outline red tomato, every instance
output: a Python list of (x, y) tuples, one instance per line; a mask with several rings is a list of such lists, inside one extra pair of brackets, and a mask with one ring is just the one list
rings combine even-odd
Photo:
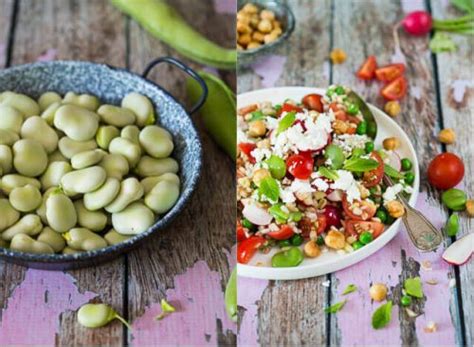
[(311, 110), (314, 110), (319, 112), (323, 112), (323, 105), (321, 100), (322, 96), (318, 94), (307, 94), (302, 100), (303, 105), (307, 108)]
[(244, 227), (239, 223), (237, 224), (236, 233), (237, 241), (240, 242), (246, 239), (247, 238)]
[(392, 64), (381, 67), (375, 70), (375, 76), (379, 81), (386, 82), (390, 82), (399, 77), (402, 76), (405, 70), (405, 65), (403, 64), (397, 63), (399, 64)]
[(329, 104), (329, 109), (333, 110), (335, 112), (339, 110), (339, 107), (337, 103), (335, 102), (331, 102), (333, 103)]
[(249, 142), (238, 143), (240, 144), (238, 146), (240, 150), (248, 156), (251, 163), (255, 163), (255, 159), (251, 154), (251, 153), (256, 147), (257, 146), (253, 143)]
[(292, 111), (301, 112), (304, 110), (300, 107), (296, 106), (292, 104), (286, 103), (285, 102), (282, 106), (282, 107), (280, 111), (280, 115), (283, 112), (290, 112)]
[(371, 55), (366, 60), (359, 69), (357, 73), (356, 74), (357, 77), (364, 80), (370, 80), (374, 78), (375, 71), (377, 67), (376, 59), (375, 56)]
[(382, 88), (381, 93), (381, 94), (385, 99), (390, 100), (398, 100), (404, 97), (406, 93), (407, 89), (407, 82), (404, 76), (400, 76)]
[(329, 228), (332, 226), (339, 228), (341, 225), (341, 213), (340, 209), (332, 205), (327, 205), (324, 209), (324, 214), (327, 226), (325, 227)]
[(323, 214), (318, 213), (316, 222), (312, 222), (309, 218), (305, 217), (304, 217), (298, 222), (298, 226), (302, 231), (301, 235), (305, 238), (309, 238), (310, 236), (311, 231), (315, 226), (317, 235), (319, 235), (325, 231), (327, 227), (326, 216)]
[[(357, 220), (367, 220), (371, 218), (375, 215), (377, 209), (374, 203), (363, 200), (362, 201), (356, 200), (352, 204), (347, 201), (346, 195), (343, 196), (342, 202), (342, 206), (345, 213), (350, 219)], [(361, 210), (361, 213), (359, 214), (354, 213), (354, 208), (353, 206), (355, 202), (359, 204), (358, 208)]]
[(379, 166), (375, 169), (364, 173), (363, 180), (363, 185), (367, 188), (373, 187), (377, 185), (382, 181), (384, 173), (384, 163), (382, 159), (379, 154), (375, 151), (374, 151), (370, 154), (371, 158), (376, 160), (379, 162)]
[(348, 116), (346, 112), (342, 110), (337, 110), (339, 111), (335, 111), (335, 117), (337, 120), (346, 121), (348, 120)]
[(318, 235), (319, 235), (325, 231), (327, 230), (328, 224), (327, 218), (325, 214), (318, 214), (317, 219), (317, 229), (316, 231)]
[(273, 231), (268, 233), (267, 235), (274, 239), (279, 240), (285, 240), (290, 238), (294, 235), (294, 231), (292, 227), (288, 225), (282, 225), (280, 229), (277, 231)]
[(263, 246), (266, 242), (265, 238), (258, 236), (251, 236), (251, 237), (239, 243), (237, 247), (237, 258), (238, 262), (244, 264), (248, 263), (253, 256), (255, 254), (259, 247)]
[(461, 159), (457, 155), (448, 152), (437, 155), (430, 163), (428, 167), (428, 181), (435, 187), (439, 189), (449, 189), (453, 187), (459, 183), (463, 178), (465, 170), (464, 165)]
[(353, 236), (357, 236), (361, 233), (365, 231), (372, 231), (372, 235), (374, 239), (381, 235), (384, 230), (384, 224), (379, 222), (371, 221), (348, 220), (345, 223), (345, 233)]
[(289, 172), (292, 175), (296, 178), (301, 179), (305, 179), (309, 178), (312, 172), (313, 172), (314, 160), (311, 155), (306, 152), (300, 152), (302, 153), (292, 155), (286, 160), (286, 164)]

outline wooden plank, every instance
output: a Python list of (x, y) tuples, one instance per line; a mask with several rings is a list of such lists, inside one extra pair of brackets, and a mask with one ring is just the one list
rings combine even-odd
[[(394, 345), (426, 345), (436, 343), (454, 345), (455, 335), (454, 327), (457, 321), (457, 307), (448, 288), (449, 278), (454, 277), (454, 271), (440, 260), (440, 252), (421, 255), (415, 250), (402, 229), (395, 239), (380, 251), (362, 262), (335, 274), (332, 289), (332, 303), (342, 300), (341, 293), (347, 284), (354, 283), (359, 287), (358, 300), (350, 297), (350, 303), (336, 316), (331, 316), (331, 344), (354, 344), (371, 345), (375, 344)], [(401, 4), (394, 2), (366, 1), (344, 1), (336, 0), (334, 8), (334, 47), (340, 47), (350, 54), (347, 63), (333, 67), (333, 82), (350, 86), (372, 103), (380, 107), (385, 103), (379, 95), (380, 84), (373, 82), (366, 83), (357, 80), (354, 74), (368, 55), (376, 55), (379, 65), (389, 64), (395, 51), (391, 28), (404, 16)], [(401, 33), (401, 48), (407, 63), (406, 75), (409, 82), (409, 92), (401, 104), (403, 112), (396, 120), (412, 140), (420, 163), (422, 185), (417, 207), (427, 215), (438, 228), (444, 224), (446, 213), (440, 205), (438, 193), (432, 191), (426, 181), (426, 168), (431, 158), (442, 149), (433, 136), (439, 129), (438, 116), (436, 105), (436, 90), (427, 37), (415, 38)], [(434, 290), (425, 284), (426, 300), (413, 309), (426, 313), (415, 321), (408, 319), (406, 312), (399, 306), (395, 308), (391, 326), (383, 330), (377, 332), (370, 327), (370, 317), (378, 304), (368, 303), (368, 289), (373, 282), (384, 282), (391, 288), (391, 297), (397, 305), (399, 301), (403, 279), (420, 275), (423, 281), (433, 276), (440, 282)], [(444, 327), (438, 334), (427, 334), (422, 330), (429, 320), (444, 320), (436, 322)], [(430, 273), (420, 267), (421, 261), (431, 261), (433, 269)], [(354, 314), (358, 315), (357, 324), (358, 328), (354, 330)]]
[(11, 22), (11, 17), (13, 13), (14, 0), (6, 0), (0, 2), (0, 23), (3, 23), (0, 27), (0, 68), (4, 68), (6, 61), (6, 57), (7, 53)]
[[(290, 345), (300, 345), (305, 344), (315, 346), (327, 345), (327, 331), (326, 318), (323, 311), (328, 299), (328, 289), (321, 284), (326, 281), (326, 275), (315, 278), (295, 281), (270, 281), (261, 298), (254, 298), (258, 303), (258, 342), (265, 346)], [(327, 60), (330, 49), (330, 17), (331, 1), (311, 1), (299, 0), (288, 2), (297, 18), (296, 28), (289, 41), (275, 52), (276, 55), (286, 56), (287, 60), (282, 73), (275, 86), (301, 86), (324, 87), (329, 84), (328, 65)], [(262, 88), (260, 78), (250, 69), (240, 69), (238, 73), (238, 91), (241, 93)], [(255, 285), (253, 280), (239, 278), (239, 289), (248, 281), (249, 285)], [(252, 332), (241, 330), (239, 334), (252, 336)], [(247, 295), (239, 292), (239, 302), (248, 300), (240, 295)], [(244, 311), (242, 320), (250, 320), (254, 317), (246, 317)], [(244, 337), (241, 341), (256, 343)]]
[[(474, 143), (472, 139), (472, 130), (474, 126), (473, 112), (474, 108), (474, 69), (472, 63), (474, 52), (474, 40), (472, 36), (450, 35), (458, 47), (457, 52), (437, 54), (435, 59), (437, 65), (440, 100), (443, 118), (443, 124), (445, 128), (453, 128), (457, 137), (456, 144), (446, 146), (447, 151), (454, 152), (463, 159), (465, 166), (465, 178), (461, 185), (472, 200), (474, 196), (474, 182), (472, 178), (474, 174)], [(462, 295), (459, 304), (462, 308), (465, 332), (465, 345), (473, 345), (474, 341), (473, 331), (474, 323), (472, 313), (474, 306), (474, 295), (472, 289), (474, 282), (474, 266), (472, 261), (458, 268), (460, 282), (457, 286), (457, 291)], [(451, 18), (463, 15), (458, 11), (440, 0), (433, 0), (431, 4), (433, 16), (437, 18)], [(460, 213), (461, 228), (457, 238), (474, 230), (474, 223), (472, 218), (468, 218), (465, 213)]]
[[(195, 115), (194, 119), (202, 138), (204, 157), (202, 176), (196, 192), (183, 212), (172, 225), (128, 257), (129, 287), (129, 317), (134, 323), (133, 343), (139, 345), (156, 343), (157, 339), (164, 344), (172, 342), (186, 344), (197, 344), (217, 342), (222, 345), (235, 344), (236, 336), (228, 322), (221, 316), (223, 290), (229, 275), (228, 253), (235, 242), (233, 230), (235, 221), (235, 203), (232, 198), (235, 192), (234, 164), (223, 151), (218, 148), (205, 131), (199, 116)], [(233, 46), (235, 41), (235, 15), (216, 15), (211, 1), (190, 3), (185, 0), (171, 2), (188, 22), (212, 40), (224, 46)], [(203, 67), (178, 54), (171, 48), (165, 45), (140, 28), (134, 21), (130, 21), (130, 47), (129, 58), (131, 70), (140, 73), (151, 60), (163, 56), (174, 56), (195, 69), (202, 69)], [(148, 77), (167, 90), (181, 102), (186, 105), (185, 81), (186, 75), (172, 66), (157, 67)], [(145, 318), (155, 313), (161, 299), (166, 297), (179, 300), (181, 305), (187, 306), (181, 316), (169, 317), (160, 322), (150, 324)], [(192, 281), (197, 280), (194, 291), (189, 291), (189, 302), (180, 300)], [(235, 86), (235, 73), (227, 72), (225, 76), (228, 83)], [(211, 300), (210, 307), (203, 307), (204, 298), (200, 297), (201, 289)], [(202, 312), (198, 317), (192, 307), (202, 307)], [(176, 337), (176, 329), (182, 330)], [(212, 17), (212, 25), (208, 24)]]
[[(34, 0), (23, 0), (20, 4), (11, 64), (15, 65), (32, 62), (49, 50), (48, 54), (49, 58), (89, 60), (121, 66), (125, 65), (125, 49), (124, 20), (118, 11), (112, 10), (111, 5), (106, 1), (97, 1), (91, 0), (85, 1), (73, 0), (63, 1), (47, 0), (39, 2)], [(101, 266), (68, 272), (76, 279), (79, 292), (91, 291), (99, 295), (100, 300), (112, 305), (117, 311), (122, 313), (124, 273), (123, 260), (119, 259)], [(56, 340), (58, 345), (113, 345), (122, 344), (123, 330), (122, 325), (117, 322), (102, 329), (83, 329), (78, 325), (74, 312), (69, 311), (61, 314), (60, 327)], [(12, 268), (20, 273), (27, 271), (22, 268)], [(15, 277), (5, 277), (6, 282), (13, 281)], [(25, 322), (25, 324), (34, 324), (34, 322)]]

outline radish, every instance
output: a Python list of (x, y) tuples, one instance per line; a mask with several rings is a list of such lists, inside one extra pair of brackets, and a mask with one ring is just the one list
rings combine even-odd
[(327, 199), (334, 202), (342, 201), (343, 194), (342, 190), (338, 189), (335, 190), (334, 190), (329, 194), (327, 195)]
[(399, 154), (394, 151), (385, 152), (387, 153), (388, 165), (389, 165), (398, 171), (402, 170), (401, 169), (401, 160)]
[(424, 35), (430, 32), (432, 28), (432, 17), (428, 12), (424, 11), (414, 11), (409, 14), (403, 19), (401, 23), (406, 32), (413, 35), (418, 36)]
[(259, 207), (254, 204), (250, 204), (245, 206), (242, 212), (244, 217), (246, 218), (252, 223), (256, 225), (267, 225), (272, 222), (273, 217), (264, 209)]
[(466, 235), (449, 246), (444, 252), (442, 256), (443, 259), (450, 264), (455, 265), (461, 265), (467, 262), (471, 256), (474, 250), (474, 233), (469, 233), (471, 234)]

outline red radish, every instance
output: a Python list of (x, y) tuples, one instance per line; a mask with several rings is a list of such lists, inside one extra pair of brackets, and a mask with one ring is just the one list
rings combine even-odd
[(424, 11), (414, 11), (407, 15), (401, 22), (406, 32), (410, 34), (418, 36), (427, 34), (431, 31), (432, 27), (432, 17), (428, 12)]
[(341, 225), (341, 210), (336, 207), (331, 205), (327, 205), (324, 210), (324, 216), (325, 214), (327, 224), (326, 227), (329, 228), (332, 226), (339, 228)]
[(272, 220), (273, 218), (266, 210), (259, 207), (253, 204), (250, 204), (245, 206), (242, 212), (244, 217), (246, 218), (252, 223), (256, 225), (265, 225), (269, 224)]
[(342, 201), (343, 193), (341, 190), (337, 189), (327, 195), (328, 200), (335, 202), (337, 202)]
[(461, 265), (467, 262), (471, 256), (474, 251), (474, 233), (469, 233), (471, 234), (466, 235), (449, 246), (444, 252), (442, 256), (443, 259), (450, 264), (457, 265)]
[(395, 170), (400, 171), (401, 169), (401, 160), (399, 154), (394, 151), (389, 151), (391, 152), (386, 152), (388, 156), (388, 163), (386, 163), (395, 169)]

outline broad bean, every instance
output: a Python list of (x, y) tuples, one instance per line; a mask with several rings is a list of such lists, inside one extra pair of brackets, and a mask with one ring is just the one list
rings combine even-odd
[(98, 116), (93, 112), (81, 107), (73, 105), (62, 105), (56, 112), (54, 119), (54, 126), (58, 129), (62, 130), (67, 136), (76, 141), (85, 141), (93, 139), (95, 137), (99, 123)]
[(1, 237), (6, 241), (11, 241), (15, 235), (20, 234), (26, 234), (30, 236), (36, 235), (40, 233), (43, 227), (40, 217), (34, 214), (27, 214), (14, 224), (2, 232)]
[(99, 147), (105, 150), (108, 150), (111, 141), (115, 138), (120, 136), (120, 131), (117, 127), (110, 125), (106, 126), (100, 126), (96, 134), (96, 141)]
[(135, 177), (131, 177), (122, 181), (120, 186), (120, 190), (118, 194), (114, 200), (110, 204), (105, 207), (105, 210), (110, 213), (114, 213), (119, 212), (126, 208), (131, 203), (138, 200), (142, 197), (144, 193), (143, 188), (139, 181)]
[(30, 139), (22, 139), (13, 144), (13, 152), (14, 156), (13, 163), (17, 172), (24, 176), (33, 177), (41, 175), (46, 169), (48, 162), (48, 158), (45, 150), (41, 144), (38, 141)]
[(74, 171), (68, 173), (64, 175), (61, 179), (61, 185), (66, 193), (66, 194), (71, 195), (82, 193), (86, 193), (91, 192), (99, 188), (105, 181), (107, 177), (106, 172), (102, 167), (98, 166), (94, 166)]
[(36, 213), (41, 219), (43, 223), (44, 224), (48, 224), (47, 216), (46, 215), (46, 203), (48, 199), (51, 194), (59, 189), (58, 187), (51, 187), (45, 191), (43, 195), (41, 204), (36, 211)]
[(11, 130), (18, 134), (20, 133), (20, 130), (23, 123), (23, 114), (15, 108), (8, 106), (0, 104), (0, 129)]
[(33, 116), (27, 119), (26, 119), (21, 128), (21, 137), (24, 139), (30, 139), (38, 141), (44, 148), (48, 154), (53, 152), (57, 149), (58, 143), (58, 137), (57, 133), (52, 129), (44, 119), (38, 116)]
[(50, 91), (44, 93), (39, 97), (38, 102), (40, 109), (41, 113), (42, 112), (48, 108), (51, 104), (62, 101), (62, 98), (58, 93)]
[(153, 189), (147, 194), (144, 201), (146, 205), (156, 213), (159, 214), (165, 213), (171, 209), (174, 205), (178, 199), (180, 191), (179, 190), (179, 186), (171, 182), (166, 180), (162, 180), (161, 182), (157, 183)]
[(106, 171), (108, 177), (112, 177), (122, 181), (123, 176), (127, 175), (129, 171), (129, 164), (126, 158), (119, 154), (106, 154), (102, 160), (99, 165)]
[(103, 185), (98, 189), (92, 192), (86, 193), (83, 198), (85, 207), (89, 210), (92, 211), (98, 210), (106, 206), (112, 202), (117, 196), (120, 190), (120, 182), (117, 178), (109, 177)]
[(12, 151), (10, 147), (5, 145), (0, 145), (0, 167), (2, 170), (2, 174), (4, 175), (10, 172), (11, 172), (13, 164), (13, 156)]
[(51, 192), (46, 202), (46, 218), (48, 223), (51, 228), (57, 232), (63, 233), (67, 231), (75, 226), (77, 222), (77, 214), (73, 203), (70, 198), (63, 193), (58, 189), (54, 190), (56, 191)]
[(23, 252), (28, 253), (41, 254), (45, 254), (54, 253), (53, 248), (49, 245), (43, 242), (35, 240), (29, 236), (24, 234), (16, 234), (12, 239), (10, 244), (10, 248), (14, 250)]
[(37, 179), (16, 174), (9, 174), (2, 177), (1, 184), (2, 189), (8, 196), (14, 188), (21, 187), (25, 186), (29, 184), (34, 186), (39, 189), (41, 188), (41, 183)]
[(67, 158), (62, 154), (60, 150), (56, 150), (48, 156), (48, 160), (49, 164), (53, 162), (68, 162), (69, 164), (68, 158)]
[(0, 200), (0, 232), (13, 225), (18, 221), (20, 217), (20, 213), (16, 210), (13, 207), (7, 199), (3, 198), (1, 199)]
[(68, 246), (67, 246), (62, 250), (62, 254), (75, 254), (82, 253), (85, 251), (81, 250), (78, 250)]
[(85, 304), (78, 310), (77, 315), (78, 322), (82, 325), (88, 328), (97, 328), (102, 327), (106, 325), (113, 320), (116, 319), (120, 320), (127, 328), (131, 329), (131, 327), (127, 321), (122, 317), (111, 307), (105, 304)]
[(55, 102), (50, 105), (41, 113), (41, 118), (45, 120), (49, 125), (53, 125), (56, 112), (62, 105), (62, 103), (60, 102)]
[(97, 144), (95, 140), (83, 141), (76, 141), (66, 136), (60, 139), (58, 143), (59, 150), (64, 157), (71, 159), (74, 155), (79, 153), (97, 148)]
[(121, 137), (129, 140), (135, 144), (140, 145), (139, 139), (140, 129), (135, 125), (129, 125), (125, 127), (124, 127), (121, 132)]
[(0, 129), (0, 145), (4, 145), (11, 146), (16, 142), (19, 140), (19, 136), (17, 133), (10, 129)]
[(109, 245), (113, 245), (118, 244), (127, 240), (131, 238), (131, 236), (123, 235), (117, 232), (116, 230), (112, 229), (104, 235), (104, 238), (108, 244)]
[(62, 177), (66, 174), (72, 171), (71, 165), (66, 161), (52, 161), (48, 166), (46, 170), (41, 177), (40, 180), (43, 190), (46, 190), (52, 187), (59, 186), (61, 182)]
[(68, 246), (73, 248), (77, 250), (89, 251), (106, 247), (107, 243), (101, 236), (85, 228), (74, 228), (63, 234)]
[(83, 200), (78, 200), (74, 202), (74, 204), (78, 220), (78, 223), (80, 226), (96, 232), (102, 231), (105, 227), (107, 223), (107, 217), (105, 213), (101, 211), (91, 211), (86, 208), (84, 204)]
[(114, 229), (119, 233), (125, 235), (135, 235), (143, 232), (147, 230), (154, 222), (155, 217), (152, 211), (141, 202), (135, 202), (130, 205), (120, 212), (112, 214), (112, 224)]
[(82, 152), (75, 155), (71, 158), (71, 164), (74, 169), (81, 169), (95, 165), (99, 163), (107, 153), (100, 149), (95, 149), (88, 151)]
[(99, 108), (100, 104), (99, 99), (96, 97), (92, 95), (86, 94), (81, 94), (79, 95), (73, 92), (69, 92), (64, 96), (63, 103), (66, 104), (70, 104), (84, 108), (90, 111), (95, 111)]
[(110, 143), (109, 148), (109, 152), (112, 154), (120, 154), (126, 158), (128, 162), (130, 167), (135, 167), (139, 160), (140, 160), (141, 152), (140, 146), (127, 139), (120, 137), (118, 137), (113, 139)]
[(177, 173), (179, 168), (178, 164), (176, 160), (172, 158), (168, 158), (156, 159), (149, 156), (143, 156), (138, 163), (137, 168), (136, 166), (136, 171), (140, 176), (144, 177), (155, 176), (159, 176), (166, 173)]
[(57, 253), (61, 251), (65, 248), (66, 244), (66, 242), (64, 238), (59, 233), (55, 232), (52, 228), (48, 227), (44, 227), (39, 235), (38, 234), (37, 240), (46, 244), (47, 244)]
[(179, 177), (175, 174), (171, 173), (165, 173), (165, 174), (158, 176), (153, 176), (147, 177), (141, 180), (140, 182), (143, 186), (145, 195), (149, 193), (154, 187), (156, 184), (164, 180), (170, 181), (171, 182), (175, 184), (179, 187), (180, 185), (180, 181)]
[(142, 95), (138, 93), (133, 92), (126, 95), (122, 100), (121, 106), (132, 111), (136, 117), (136, 123), (139, 127), (143, 127), (146, 125), (155, 124), (155, 116), (153, 106), (151, 102), (147, 97)]
[(134, 113), (130, 110), (125, 108), (105, 104), (105, 105), (100, 106), (97, 112), (99, 115), (103, 123), (115, 126), (120, 128), (124, 127), (128, 125), (134, 124), (136, 117)]
[(174, 146), (170, 133), (166, 130), (160, 127), (153, 125), (151, 126), (147, 126), (140, 132), (139, 139), (141, 146), (145, 149), (146, 153), (155, 158), (165, 158), (169, 156), (173, 150)]
[(42, 201), (42, 197), (39, 189), (32, 185), (25, 185), (27, 186), (14, 188), (11, 192), (9, 196), (9, 200), (11, 204), (17, 211), (24, 212), (30, 212), (34, 210), (39, 207)]
[(19, 111), (27, 118), (35, 115), (39, 115), (40, 111), (39, 105), (31, 98), (25, 95), (16, 93), (9, 91), (0, 94), (0, 104), (13, 107)]

